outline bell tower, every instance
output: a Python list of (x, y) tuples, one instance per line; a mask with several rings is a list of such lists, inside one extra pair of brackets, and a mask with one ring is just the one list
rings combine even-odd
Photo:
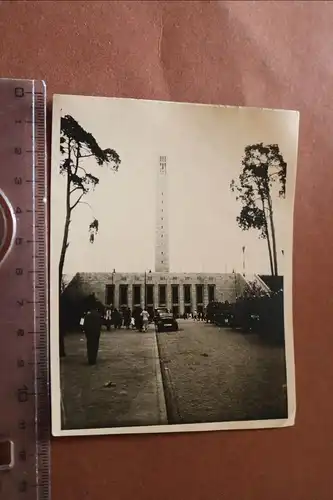
[(159, 168), (157, 178), (157, 188), (156, 219), (156, 235), (155, 258), (155, 271), (169, 273), (169, 251), (168, 218), (168, 214), (167, 175), (167, 160), (166, 156), (159, 156)]

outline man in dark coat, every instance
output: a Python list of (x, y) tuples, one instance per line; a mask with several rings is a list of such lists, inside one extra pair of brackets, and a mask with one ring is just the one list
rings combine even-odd
[(124, 311), (123, 313), (124, 325), (128, 330), (130, 328), (131, 320), (131, 312), (129, 308), (127, 307)]
[(143, 325), (143, 320), (141, 314), (143, 310), (141, 307), (137, 307), (134, 314), (135, 322), (135, 326), (137, 330), (142, 331)]
[(88, 361), (89, 365), (95, 365), (96, 363), (99, 346), (100, 335), (101, 331), (102, 321), (102, 316), (99, 310), (95, 307), (87, 313), (84, 320), (84, 329), (87, 341), (87, 353)]
[(120, 329), (122, 325), (122, 316), (120, 311), (116, 308), (115, 308), (113, 312), (113, 320), (115, 328), (116, 329)]

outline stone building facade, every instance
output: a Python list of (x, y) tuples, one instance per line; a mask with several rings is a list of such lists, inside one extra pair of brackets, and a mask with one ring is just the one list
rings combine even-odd
[(241, 294), (246, 282), (242, 275), (237, 273), (224, 274), (220, 273), (164, 273), (158, 272), (136, 273), (87, 273), (83, 272), (76, 275), (68, 286), (68, 291), (80, 295), (88, 295), (93, 293), (99, 301), (106, 305), (111, 305), (118, 308), (128, 307), (132, 310), (136, 307), (146, 307), (151, 310), (164, 306), (177, 315), (181, 315), (187, 312), (202, 312), (211, 301), (225, 301), (234, 302), (237, 296)]

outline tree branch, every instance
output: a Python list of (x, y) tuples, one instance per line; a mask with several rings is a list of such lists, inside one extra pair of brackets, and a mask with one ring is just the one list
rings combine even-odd
[[(260, 198), (256, 198), (250, 201), (256, 202), (259, 201), (263, 202), (263, 201), (262, 197), (258, 197)], [(264, 205), (264, 210), (268, 210), (269, 209), (265, 206)]]
[(83, 190), (83, 189), (79, 187), (76, 187), (70, 191), (70, 195), (71, 194), (78, 190)]
[(92, 212), (93, 210), (91, 206), (88, 202), (85, 202), (79, 201), (79, 204), (84, 204), (88, 206), (91, 210)]
[(77, 171), (79, 167), (80, 151), (80, 146), (78, 143), (77, 148), (76, 163), (75, 168), (74, 175), (77, 175)]
[[(78, 166), (78, 169), (80, 169), (84, 171), (85, 175), (87, 175), (87, 173), (85, 169), (81, 166)], [(82, 156), (79, 157), (82, 158)]]
[(79, 197), (77, 201), (70, 207), (70, 211), (72, 211), (78, 204), (85, 193), (83, 192)]

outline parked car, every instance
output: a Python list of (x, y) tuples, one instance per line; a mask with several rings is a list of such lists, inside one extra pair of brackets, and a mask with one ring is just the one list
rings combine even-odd
[(223, 327), (232, 327), (234, 323), (234, 315), (232, 311), (222, 311), (214, 315), (214, 319), (213, 322), (216, 326)]
[(167, 308), (157, 308), (159, 309), (155, 309), (154, 320), (156, 330), (159, 332), (167, 330), (174, 331), (178, 331), (179, 328), (178, 323), (173, 314), (169, 312)]

